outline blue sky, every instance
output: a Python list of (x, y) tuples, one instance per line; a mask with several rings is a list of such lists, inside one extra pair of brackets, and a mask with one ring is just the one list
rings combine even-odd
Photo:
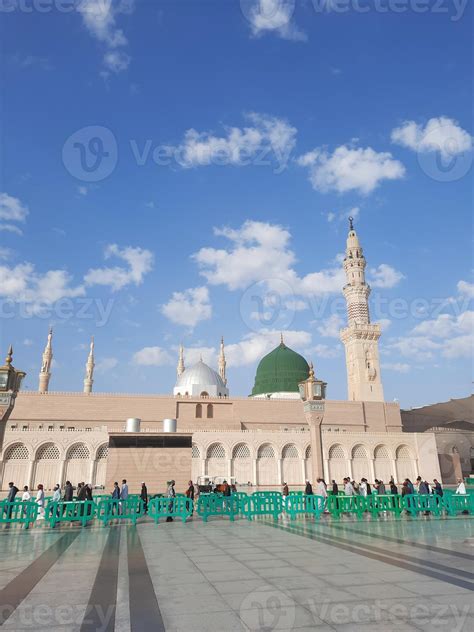
[(178, 345), (183, 341), (188, 365), (201, 355), (214, 366), (221, 334), (226, 340), (230, 394), (248, 395), (258, 359), (278, 344), (282, 328), (287, 344), (315, 362), (317, 374), (328, 382), (329, 398), (346, 398), (345, 362), (338, 332), (345, 322), (340, 255), (344, 252), (348, 216), (353, 214), (368, 262), (368, 278), (373, 288), (372, 320), (382, 321), (381, 358), (386, 398), (408, 407), (467, 395), (471, 390), (474, 285), (472, 281), (472, 7), (459, 1), (430, 2), (425, 13), (417, 0), (325, 3), (333, 8), (320, 12), (321, 3), (285, 0), (113, 2), (42, 2), (49, 10), (38, 11), (38, 1), (1, 2), (2, 62), (0, 221), (0, 341), (3, 349), (13, 341), (16, 365), (27, 371), (26, 387), (35, 389), (48, 326), (54, 326), (53, 390), (81, 390), (89, 337), (96, 336), (95, 390), (169, 393), (174, 385)]

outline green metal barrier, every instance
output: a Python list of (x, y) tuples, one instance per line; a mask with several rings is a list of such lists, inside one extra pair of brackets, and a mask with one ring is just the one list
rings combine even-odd
[(454, 516), (464, 512), (469, 512), (471, 515), (474, 514), (474, 493), (460, 494), (453, 494), (455, 493), (447, 495), (445, 493), (441, 499), (441, 504), (449, 516)]
[(284, 504), (286, 513), (287, 513), (293, 521), (297, 515), (313, 515), (315, 519), (319, 519), (325, 508), (325, 498), (317, 495), (310, 495), (306, 496), (302, 494), (295, 493), (288, 496)]
[(400, 518), (402, 512), (404, 508), (401, 496), (397, 494), (377, 495), (370, 494), (365, 498), (367, 510), (374, 516), (378, 515), (385, 512), (390, 512), (394, 514), (396, 518)]
[(153, 498), (149, 501), (148, 508), (148, 514), (155, 522), (156, 525), (160, 518), (181, 518), (183, 524), (193, 513), (193, 502), (190, 498), (179, 496), (181, 497), (169, 498)]
[(272, 498), (275, 497), (282, 498), (282, 493), (279, 491), (256, 491), (251, 495), (254, 497)]
[(241, 499), (249, 497), (247, 496), (249, 495), (245, 492), (233, 492), (232, 494), (232, 498), (235, 498), (240, 501)]
[(199, 497), (197, 505), (197, 513), (206, 523), (209, 516), (228, 516), (231, 521), (234, 521), (235, 515), (239, 513), (240, 500), (233, 495), (224, 497), (213, 494), (203, 496), (202, 493)]
[(328, 510), (334, 518), (339, 519), (342, 513), (356, 514), (359, 520), (367, 509), (367, 503), (365, 497), (355, 495), (351, 496), (331, 495), (333, 496), (328, 496), (327, 503), (327, 508)]
[(110, 498), (99, 501), (96, 513), (98, 520), (101, 520), (105, 525), (112, 520), (130, 520), (135, 525), (138, 518), (143, 517), (144, 513), (144, 502), (138, 497), (129, 497), (125, 500), (119, 500)]
[(93, 501), (87, 500), (85, 501), (53, 501), (48, 504), (45, 510), (45, 520), (49, 522), (51, 527), (55, 527), (58, 522), (80, 522), (84, 527), (90, 521), (95, 518), (96, 510), (96, 505)]
[(24, 529), (28, 529), (30, 524), (36, 521), (39, 511), (39, 507), (35, 501), (17, 501), (9, 502), (6, 500), (0, 501), (0, 524), (17, 524), (24, 525)]
[(277, 520), (283, 511), (283, 498), (280, 492), (270, 492), (266, 495), (262, 495), (262, 493), (256, 492), (250, 496), (240, 499), (240, 511), (249, 521), (255, 516), (273, 516), (274, 520)]
[(429, 512), (436, 516), (440, 516), (443, 508), (441, 497), (437, 495), (423, 494), (410, 494), (403, 496), (402, 507), (404, 509), (413, 516), (415, 516), (421, 513)]

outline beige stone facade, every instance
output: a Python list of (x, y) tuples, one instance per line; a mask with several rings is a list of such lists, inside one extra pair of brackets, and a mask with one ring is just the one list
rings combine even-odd
[[(177, 399), (171, 396), (23, 392), (19, 394), (15, 408), (6, 428), (2, 460), (2, 490), (11, 479), (18, 485), (43, 483), (48, 488), (69, 478), (75, 484), (82, 479), (95, 485), (106, 485), (109, 433), (123, 432), (126, 417), (142, 418), (142, 433), (160, 433), (164, 418), (177, 418), (179, 432), (192, 433), (192, 480), (202, 475), (233, 477), (241, 484), (251, 483), (265, 488), (275, 488), (284, 481), (294, 486), (302, 486), (306, 478), (313, 479), (313, 447), (303, 402), (299, 400), (267, 400), (243, 398), (214, 399), (210, 398)], [(392, 474), (399, 482), (405, 477), (415, 478), (419, 473), (428, 478), (440, 477), (435, 440), (432, 433), (402, 433), (399, 405), (393, 403), (326, 401), (322, 430), (323, 457), (322, 470), (326, 479), (341, 482), (343, 476), (389, 479)], [(176, 478), (177, 467), (171, 461), (165, 478)], [(118, 465), (115, 478), (126, 477)]]

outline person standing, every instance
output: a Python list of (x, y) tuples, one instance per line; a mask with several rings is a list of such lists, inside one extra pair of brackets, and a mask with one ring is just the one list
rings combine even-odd
[(284, 498), (288, 497), (289, 495), (289, 488), (287, 483), (285, 481), (283, 484), (282, 490), (282, 494)]
[[(7, 497), (7, 502), (9, 503), (13, 503), (18, 492), (18, 488), (15, 486), (13, 482), (9, 482), (9, 491)], [(9, 519), (11, 519), (13, 510), (13, 506), (8, 504), (6, 508), (5, 506), (5, 513), (7, 513)]]
[(81, 502), (86, 500), (87, 496), (86, 486), (85, 486), (84, 482), (79, 482), (77, 488), (77, 501), (81, 501)]
[(25, 484), (23, 491), (22, 498), (22, 502), (27, 502), (31, 500), (31, 495), (29, 491), (29, 487), (26, 485)]
[(59, 502), (61, 499), (61, 491), (58, 483), (54, 487), (53, 491), (52, 502)]
[(312, 486), (309, 480), (306, 481), (305, 491), (305, 495), (313, 495), (313, 491)]
[[(169, 498), (168, 507), (168, 513), (171, 514), (173, 513), (174, 499), (176, 495), (174, 487), (176, 481), (172, 480), (168, 482), (167, 495), (168, 500)], [(166, 522), (171, 522), (173, 521), (173, 517), (171, 515), (167, 515)]]
[(390, 492), (392, 495), (396, 495), (398, 494), (398, 490), (397, 486), (392, 478), (390, 482)]
[(367, 492), (367, 479), (363, 478), (362, 477), (359, 487), (359, 494), (364, 497), (367, 497), (368, 493)]
[(443, 497), (443, 490), (440, 482), (436, 479), (433, 480), (434, 485), (433, 488), (434, 494), (435, 494), (440, 497)]
[(122, 479), (122, 484), (120, 496), (122, 500), (126, 500), (127, 499), (129, 494), (128, 485), (126, 479)]
[(148, 497), (147, 488), (145, 482), (142, 482), (141, 485), (140, 497), (143, 502), (144, 508), (144, 513), (147, 513), (148, 503)]
[(458, 484), (455, 494), (466, 495), (466, 489), (464, 481), (460, 478), (458, 478), (457, 481)]
[(118, 483), (119, 482), (114, 482), (114, 488), (111, 495), (113, 500), (119, 500), (120, 498), (120, 489)]
[(194, 485), (192, 481), (188, 481), (188, 487), (185, 493), (186, 497), (194, 501)]
[(334, 479), (332, 481), (332, 494), (334, 495), (338, 495), (339, 491), (338, 485)]
[(417, 477), (419, 478), (418, 490), (418, 494), (423, 495), (428, 495), (430, 494), (430, 490), (429, 485), (427, 482), (422, 480), (421, 477)]
[(63, 499), (66, 502), (72, 502), (73, 498), (73, 487), (70, 481), (66, 481)]
[(44, 510), (45, 498), (44, 489), (42, 484), (38, 484), (36, 499), (36, 502), (39, 508), (38, 516), (37, 519), (39, 520), (43, 520), (44, 518)]
[(354, 494), (354, 489), (349, 478), (345, 478), (344, 481), (344, 491), (346, 496), (353, 496)]
[(325, 482), (322, 478), (318, 478), (317, 481), (316, 491), (316, 495), (321, 496), (325, 499), (327, 498), (327, 491)]

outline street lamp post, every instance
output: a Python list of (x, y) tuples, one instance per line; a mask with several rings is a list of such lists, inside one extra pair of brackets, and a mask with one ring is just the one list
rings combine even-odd
[(306, 419), (310, 428), (310, 432), (312, 452), (312, 464), (313, 482), (318, 478), (324, 478), (323, 454), (322, 449), (322, 424), (324, 416), (325, 407), (326, 389), (327, 383), (315, 378), (313, 366), (311, 362), (308, 378), (299, 384), (300, 395), (303, 402), (304, 411)]
[(12, 364), (13, 347), (10, 344), (4, 365), (0, 367), (0, 452), (3, 446), (3, 441), (6, 424), (14, 407), (16, 396), (21, 387), (21, 383), (26, 374), (25, 372), (16, 370)]

